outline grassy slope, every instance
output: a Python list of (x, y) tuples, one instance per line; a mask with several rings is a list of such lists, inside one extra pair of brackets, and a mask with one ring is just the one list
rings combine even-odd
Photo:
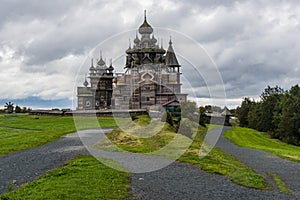
[[(266, 184), (263, 178), (245, 165), (230, 155), (215, 147), (206, 157), (200, 159), (198, 155), (199, 151), (207, 130), (206, 128), (200, 127), (199, 128), (193, 142), (188, 148), (183, 149), (183, 154), (178, 160), (182, 162), (188, 162), (196, 165), (208, 172), (227, 176), (235, 183), (243, 186), (260, 189), (266, 189)], [(127, 151), (143, 153), (148, 153), (163, 147), (172, 141), (176, 134), (173, 127), (166, 125), (163, 128), (159, 133), (154, 136), (147, 138), (141, 138), (133, 136), (132, 132), (138, 131), (133, 124), (128, 124), (128, 132), (125, 132), (121, 129), (116, 129), (107, 135), (119, 148)], [(181, 148), (191, 140), (182, 135), (172, 148)], [(101, 141), (98, 147), (101, 148), (105, 147), (105, 149), (113, 151), (117, 149), (110, 149), (109, 144), (106, 148), (105, 145), (106, 141)], [(148, 125), (145, 122), (145, 118), (141, 117), (142, 124), (139, 124), (139, 120), (135, 121), (140, 125)], [(168, 158), (172, 158), (171, 152), (169, 155), (163, 152), (163, 155), (167, 155)], [(214, 128), (212, 125), (210, 128)], [(219, 126), (215, 126), (216, 129)]]
[(271, 139), (266, 133), (259, 132), (255, 130), (247, 128), (238, 127), (234, 126), (232, 130), (226, 131), (225, 136), (226, 138), (231, 140), (232, 141), (236, 144), (242, 147), (252, 148), (261, 150), (266, 151), (279, 156), (283, 158), (286, 158), (293, 161), (300, 161), (300, 147), (295, 146), (287, 144), (275, 139)]
[[(170, 141), (174, 138), (175, 134), (172, 127), (171, 126), (167, 124), (163, 125), (163, 123), (159, 122), (155, 122), (157, 127), (161, 127), (162, 125), (162, 130), (160, 131), (156, 134), (151, 137), (146, 138), (142, 138), (138, 137), (138, 134), (143, 133), (147, 134), (147, 130), (143, 129), (143, 125), (139, 128), (135, 128), (137, 127), (132, 123), (128, 125), (125, 129), (129, 131), (125, 133), (122, 129), (118, 128), (112, 131), (108, 136), (109, 139), (116, 144), (120, 148), (127, 151), (138, 153), (148, 153), (159, 149), (163, 147)], [(132, 135), (132, 134), (136, 134), (137, 135)], [(150, 129), (148, 132), (151, 131)]]
[(192, 144), (186, 152), (179, 159), (179, 161), (184, 162), (188, 162), (194, 164), (198, 166), (202, 169), (208, 172), (216, 174), (224, 175), (229, 177), (231, 181), (239, 185), (252, 188), (261, 189), (266, 189), (267, 187), (266, 183), (263, 177), (252, 170), (235, 158), (234, 157), (218, 148), (214, 147), (209, 154), (202, 158), (199, 157), (199, 150), (203, 142), (203, 140), (206, 134), (206, 129), (199, 129), (198, 133), (195, 138)]
[(27, 200), (42, 199), (52, 200), (61, 199), (114, 199), (123, 199), (130, 196), (129, 192), (130, 190), (128, 185), (130, 181), (129, 178), (129, 173), (121, 172), (110, 168), (102, 164), (97, 160), (90, 156), (82, 156), (70, 161), (63, 166), (48, 173), (37, 180), (23, 185), (20, 189), (1, 195), (0, 199), (29, 199)]
[[(36, 147), (55, 140), (68, 133), (76, 132), (76, 126), (75, 128), (73, 117), (49, 116), (38, 116), (26, 115), (22, 115), (0, 115), (0, 156), (8, 154), (17, 151), (30, 148)], [(101, 128), (109, 127), (113, 127), (117, 125), (113, 117), (104, 117), (98, 118), (99, 123), (92, 123), (89, 117), (83, 117), (80, 119), (80, 123), (85, 125), (77, 128), (81, 129), (90, 128), (98, 128), (100, 123)], [(126, 118), (124, 120), (120, 122), (126, 122)]]

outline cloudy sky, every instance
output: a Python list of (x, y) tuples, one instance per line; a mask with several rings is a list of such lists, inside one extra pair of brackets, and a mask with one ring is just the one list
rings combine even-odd
[[(239, 105), (243, 97), (258, 97), (267, 84), (273, 86), (278, 85), (286, 89), (300, 82), (300, 3), (296, 0), (223, 1), (187, 0), (183, 1), (145, 0), (126, 1), (66, 0), (39, 1), (35, 0), (2, 0), (0, 10), (0, 103), (0, 108), (6, 101), (10, 100), (22, 106), (28, 106), (35, 108), (71, 107), (74, 88), (84, 80), (84, 72), (89, 66), (82, 67), (91, 56), (91, 52), (97, 45), (115, 35), (136, 29), (143, 22), (143, 12), (146, 8), (148, 21), (154, 28), (159, 27), (175, 31), (201, 45), (216, 67), (222, 78), (227, 98), (226, 104), (230, 107)], [(184, 79), (189, 80), (189, 84), (183, 85), (183, 90), (189, 92), (187, 85), (192, 85), (200, 94), (190, 94), (190, 99), (197, 99), (200, 104), (209, 104), (211, 99), (197, 77), (192, 77), (193, 73), (187, 70)], [(185, 56), (180, 46), (180, 37), (175, 37), (173, 41), (175, 51), (179, 53), (182, 66), (189, 61), (184, 61)], [(124, 44), (112, 45), (111, 49), (117, 48), (124, 52), (128, 47), (128, 38)], [(114, 65), (120, 65), (124, 61), (121, 57)], [(163, 36), (165, 49), (169, 39)], [(105, 55), (108, 60), (117, 56)], [(217, 80), (216, 85), (211, 87), (216, 89), (220, 86)], [(122, 72), (122, 66), (116, 66), (118, 71)], [(196, 66), (200, 72), (202, 67)], [(108, 53), (103, 50), (103, 54)]]

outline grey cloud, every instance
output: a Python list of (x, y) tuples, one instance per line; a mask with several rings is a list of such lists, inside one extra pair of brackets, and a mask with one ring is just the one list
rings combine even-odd
[(26, 19), (28, 20), (36, 18), (44, 19), (51, 18), (56, 18), (61, 16), (80, 4), (83, 1), (71, 0), (66, 0), (62, 1), (58, 0), (45, 1), (33, 0), (28, 0), (24, 1), (20, 0), (1, 0), (0, 15), (0, 28), (2, 24), (8, 21), (14, 21), (22, 19)]
[[(170, 28), (183, 33), (203, 45), (216, 63), (223, 78), (227, 94), (231, 98), (236, 98), (259, 95), (267, 84), (276, 84), (286, 86), (299, 82), (300, 72), (299, 68), (300, 62), (298, 56), (300, 49), (300, 7), (298, 1), (263, 0), (255, 1), (230, 1), (218, 0), (212, 1), (200, 0), (178, 1), (166, 2), (157, 0), (153, 1), (75, 1), (71, 0), (39, 1), (35, 0), (21, 1), (3, 0), (0, 9), (0, 30), (1, 46), (5, 45), (12, 49), (19, 64), (20, 69), (27, 73), (27, 78), (30, 77), (30, 72), (42, 72), (46, 75), (59, 73), (65, 63), (59, 66), (59, 62), (52, 62), (62, 60), (70, 55), (81, 57), (100, 42), (112, 35), (122, 31), (137, 28), (143, 21), (143, 9), (148, 9), (148, 20), (153, 26)], [(207, 98), (205, 78), (198, 75), (189, 70), (184, 69), (186, 63), (182, 62), (183, 74), (193, 87), (199, 90), (197, 97)], [(179, 52), (180, 45), (174, 41), (175, 52)], [(0, 54), (0, 62), (4, 64), (6, 57)], [(121, 44), (118, 48), (126, 50), (127, 46)], [(166, 37), (163, 44), (167, 44)], [(30, 94), (29, 89), (26, 94)]]

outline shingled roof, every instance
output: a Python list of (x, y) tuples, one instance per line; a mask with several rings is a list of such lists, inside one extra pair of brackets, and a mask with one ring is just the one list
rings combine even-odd
[(170, 38), (169, 45), (166, 55), (165, 59), (166, 65), (171, 66), (179, 66), (179, 64), (175, 53), (172, 46), (172, 42)]
[(226, 116), (234, 116), (232, 114), (226, 106), (225, 106), (224, 110), (221, 114), (221, 115)]

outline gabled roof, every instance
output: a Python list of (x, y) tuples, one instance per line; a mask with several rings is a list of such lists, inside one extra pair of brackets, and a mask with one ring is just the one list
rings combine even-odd
[(224, 110), (221, 114), (221, 115), (226, 116), (232, 116), (232, 114), (226, 106), (225, 106)]
[(168, 101), (162, 104), (162, 106), (166, 106), (174, 102), (180, 103), (179, 102), (179, 101), (175, 99)]
[(166, 54), (165, 60), (166, 64), (166, 65), (171, 66), (179, 66), (179, 64), (175, 53), (172, 46), (172, 42), (170, 38), (169, 46)]

